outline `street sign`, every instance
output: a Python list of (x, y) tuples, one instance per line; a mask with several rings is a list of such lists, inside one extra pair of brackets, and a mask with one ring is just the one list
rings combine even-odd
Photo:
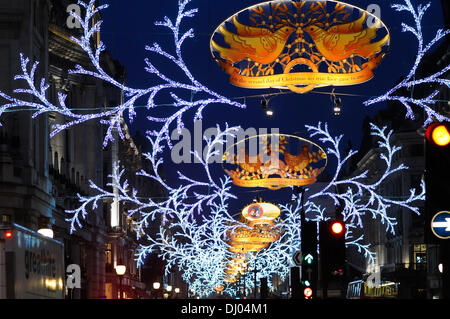
[(304, 295), (306, 299), (310, 298), (312, 296), (313, 292), (311, 288), (308, 287), (304, 289)]
[(301, 251), (297, 251), (293, 256), (293, 260), (294, 262), (297, 266), (301, 266), (302, 264), (302, 253)]
[(309, 255), (305, 256), (305, 261), (308, 263), (306, 264), (311, 264), (313, 260), (313, 256), (311, 254), (307, 254)]
[(441, 211), (434, 216), (431, 221), (431, 229), (435, 236), (441, 239), (449, 239), (450, 237), (450, 212), (446, 211)]

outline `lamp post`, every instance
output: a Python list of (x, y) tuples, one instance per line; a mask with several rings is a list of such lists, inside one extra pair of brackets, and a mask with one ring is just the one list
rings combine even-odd
[(122, 299), (122, 278), (126, 271), (126, 266), (124, 265), (119, 264), (118, 266), (117, 264), (115, 268), (116, 272), (116, 273), (119, 277), (119, 299)]

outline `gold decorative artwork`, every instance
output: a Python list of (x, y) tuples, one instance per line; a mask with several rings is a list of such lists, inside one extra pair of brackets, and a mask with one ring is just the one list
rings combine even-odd
[(239, 221), (240, 225), (237, 220), (235, 226), (227, 232), (227, 242), (229, 246), (228, 250), (234, 253), (233, 258), (227, 262), (224, 271), (225, 274), (224, 283), (235, 283), (237, 274), (243, 274), (247, 269), (247, 253), (259, 251), (267, 247), (272, 243), (279, 240), (282, 232), (281, 228), (276, 227), (276, 221), (280, 215), (280, 210), (276, 205), (269, 203), (259, 202), (248, 205), (242, 209)]
[(257, 224), (263, 224), (261, 225), (267, 224), (273, 227), (273, 220), (280, 216), (280, 208), (274, 204), (261, 202), (262, 203), (253, 203), (244, 207), (241, 214), (247, 221), (251, 227)]
[(318, 175), (323, 171), (327, 163), (327, 156), (323, 149), (315, 143), (297, 136), (281, 134), (266, 134), (253, 136), (238, 142), (226, 150), (223, 157), (223, 165), (224, 169), (231, 178), (235, 185), (243, 187), (264, 187), (275, 190), (288, 186), (301, 186), (313, 184), (316, 180)]
[(298, 93), (306, 93), (317, 87), (333, 85), (338, 86), (358, 84), (370, 80), (374, 75), (372, 70), (378, 66), (389, 49), (390, 41), (389, 31), (380, 19), (372, 14), (352, 5), (337, 1), (281, 0), (261, 3), (242, 10), (226, 20), (214, 31), (210, 42), (212, 55), (222, 69), (230, 75), (230, 82), (237, 86), (247, 88), (274, 88), (289, 89)]

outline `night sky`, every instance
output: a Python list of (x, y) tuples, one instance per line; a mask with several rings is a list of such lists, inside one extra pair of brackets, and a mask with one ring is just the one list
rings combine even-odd
[[(314, 92), (331, 92), (331, 87), (319, 88), (307, 94), (290, 94), (274, 97), (269, 104), (275, 113), (272, 119), (267, 119), (261, 107), (261, 98), (246, 99), (247, 109), (243, 110), (224, 105), (210, 105), (204, 112), (203, 128), (227, 122), (231, 125), (240, 125), (244, 128), (279, 128), (282, 133), (300, 133), (306, 138), (304, 124), (316, 125), (320, 121), (328, 123), (331, 132), (335, 135), (345, 134), (341, 145), (345, 148), (350, 138), (354, 150), (358, 149), (361, 141), (362, 133), (362, 124), (365, 117), (374, 115), (387, 106), (379, 103), (368, 108), (361, 104), (371, 97), (383, 94), (397, 82), (402, 75), (406, 75), (412, 66), (417, 50), (417, 42), (412, 33), (401, 33), (401, 22), (415, 23), (407, 12), (397, 12), (390, 7), (390, 3), (403, 3), (402, 0), (391, 1), (383, 0), (350, 0), (346, 2), (365, 9), (370, 3), (377, 3), (381, 8), (381, 18), (391, 32), (391, 41), (390, 52), (374, 72), (376, 77), (366, 83), (343, 87), (336, 87), (336, 92), (358, 96), (341, 96), (343, 109), (340, 116), (334, 116), (329, 95)], [(150, 58), (154, 63), (166, 72), (176, 71), (168, 68), (168, 63), (158, 58), (152, 53), (145, 50), (145, 46), (157, 42), (165, 49), (173, 53), (172, 37), (166, 28), (154, 26), (153, 22), (161, 20), (166, 16), (175, 19), (177, 12), (177, 0), (156, 1), (120, 0), (101, 0), (111, 5), (103, 14), (102, 38), (113, 58), (119, 61), (126, 69), (128, 86), (142, 88), (152, 85), (154, 78), (144, 71), (146, 57)], [(278, 92), (274, 90), (243, 89), (229, 84), (227, 74), (223, 72), (210, 55), (210, 37), (215, 28), (231, 15), (247, 7), (262, 2), (253, 0), (233, 0), (227, 1), (193, 0), (189, 7), (200, 9), (196, 16), (185, 20), (184, 30), (193, 27), (196, 38), (186, 40), (183, 48), (184, 60), (198, 81), (213, 90), (230, 98)], [(443, 27), (443, 19), (440, 1), (431, 0), (432, 4), (424, 17), (423, 28), (426, 43), (434, 37), (436, 30)], [(144, 132), (153, 125), (141, 117), (129, 126), (133, 134), (138, 130)], [(273, 199), (279, 202), (284, 192), (264, 191), (263, 196), (265, 200)], [(166, 164), (166, 175), (171, 179), (173, 165)], [(234, 210), (244, 206), (248, 198), (232, 206)], [(235, 192), (245, 192), (247, 198), (249, 189), (234, 187)], [(225, 174), (217, 163), (214, 168), (218, 174)], [(427, 3), (429, 1), (412, 0), (414, 5)], [(186, 126), (190, 128), (193, 124), (185, 119)]]

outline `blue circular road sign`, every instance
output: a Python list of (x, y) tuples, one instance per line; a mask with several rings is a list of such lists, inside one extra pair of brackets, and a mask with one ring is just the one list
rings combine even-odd
[(450, 237), (450, 212), (446, 211), (441, 211), (434, 216), (431, 221), (431, 228), (435, 236), (436, 236), (441, 239), (449, 239)]

